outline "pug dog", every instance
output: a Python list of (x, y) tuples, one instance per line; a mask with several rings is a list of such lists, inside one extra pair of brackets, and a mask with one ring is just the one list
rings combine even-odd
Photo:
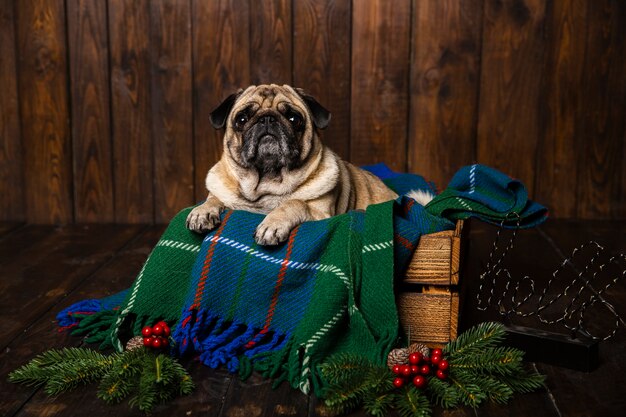
[(211, 168), (206, 177), (207, 200), (192, 210), (186, 220), (187, 229), (203, 234), (220, 224), (220, 212), (226, 208), (267, 214), (254, 233), (255, 241), (261, 245), (276, 245), (286, 240), (294, 227), (306, 221), (323, 219), (355, 209), (364, 209), (369, 205), (395, 199), (399, 196), (374, 175), (340, 159), (332, 150), (322, 144), (317, 131), (328, 127), (331, 114), (311, 96), (299, 89), (286, 85), (269, 84), (249, 87), (227, 97), (210, 115), (210, 121), (216, 129), (225, 128), (222, 158)]

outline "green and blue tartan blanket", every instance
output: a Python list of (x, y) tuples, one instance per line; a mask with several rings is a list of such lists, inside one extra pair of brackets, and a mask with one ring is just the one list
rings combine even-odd
[[(86, 300), (61, 311), (57, 317), (60, 326), (88, 336), (87, 340), (123, 350), (122, 341), (140, 333), (143, 326), (163, 319), (173, 325), (173, 355), (196, 355), (202, 363), (211, 367), (223, 366), (244, 376), (256, 371), (279, 382), (284, 380), (306, 393), (312, 390), (318, 395), (323, 385), (317, 368), (329, 355), (341, 352), (358, 353), (376, 363), (384, 363), (387, 354), (397, 341), (399, 325), (394, 295), (394, 280), (402, 275), (421, 235), (454, 228), (455, 220), (474, 216), (490, 222), (512, 226), (530, 227), (542, 222), (548, 213), (544, 207), (530, 201), (522, 184), (495, 170), (481, 165), (472, 165), (459, 171), (446, 189), (424, 208), (404, 195), (397, 200), (370, 206), (364, 211), (353, 211), (324, 220), (303, 223), (292, 231), (287, 242), (275, 247), (260, 247), (253, 241), (253, 232), (264, 216), (242, 211), (224, 211), (220, 226), (203, 237), (189, 231), (183, 225), (191, 207), (177, 214), (151, 253), (132, 286), (125, 292), (100, 300)], [(393, 173), (385, 165), (367, 167), (400, 195), (414, 189), (433, 189), (432, 185), (418, 175)]]

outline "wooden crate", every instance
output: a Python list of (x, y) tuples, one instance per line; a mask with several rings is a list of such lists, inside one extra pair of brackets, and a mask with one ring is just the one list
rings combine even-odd
[(454, 230), (435, 233), (422, 236), (407, 270), (404, 281), (400, 287), (397, 296), (397, 301), (401, 325), (408, 334), (410, 326), (411, 341), (424, 343), (429, 346), (440, 346), (457, 337), (457, 332), (459, 313), (459, 269), (461, 261), (461, 236), (463, 228), (463, 221), (458, 221)]

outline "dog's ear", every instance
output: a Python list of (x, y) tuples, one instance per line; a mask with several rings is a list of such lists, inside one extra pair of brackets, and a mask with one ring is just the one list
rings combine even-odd
[(228, 116), (237, 99), (243, 90), (239, 90), (239, 91), (230, 95), (215, 109), (210, 113), (210, 121), (212, 125), (215, 129), (220, 129), (224, 127)]
[(312, 96), (304, 92), (304, 90), (300, 88), (295, 88), (296, 91), (300, 96), (306, 104), (310, 111), (315, 126), (320, 129), (323, 129), (327, 127), (330, 121), (331, 117), (331, 113), (325, 108)]

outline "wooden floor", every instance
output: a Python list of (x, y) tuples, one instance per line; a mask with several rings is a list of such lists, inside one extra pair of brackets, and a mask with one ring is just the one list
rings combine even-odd
[[(164, 228), (160, 226), (89, 225), (60, 227), (0, 223), (0, 416), (111, 416), (142, 415), (137, 410), (130, 411), (125, 404), (113, 407), (104, 405), (96, 398), (94, 386), (50, 399), (39, 390), (7, 383), (6, 374), (46, 349), (81, 345), (81, 340), (56, 331), (54, 317), (59, 310), (78, 300), (105, 296), (128, 287)], [(434, 410), (434, 416), (626, 416), (626, 332), (623, 326), (614, 338), (600, 344), (600, 366), (591, 373), (579, 372), (538, 363), (527, 365), (548, 377), (546, 389), (530, 394), (516, 396), (508, 406), (485, 405), (477, 409)], [(309, 398), (283, 384), (276, 390), (271, 389), (269, 383), (255, 376), (244, 383), (224, 371), (214, 371), (190, 362), (189, 368), (198, 388), (193, 394), (156, 409), (154, 416), (327, 416), (317, 399)], [(593, 238), (613, 252), (626, 252), (626, 222), (550, 221), (539, 229), (521, 232), (510, 258), (505, 264), (514, 277), (532, 276), (540, 287), (573, 248)], [(461, 323), (464, 328), (492, 316), (478, 313), (473, 306), (476, 281), (487, 260), (495, 228), (471, 221), (468, 250), (463, 263), (464, 301)], [(606, 298), (622, 316), (626, 318), (626, 281), (607, 291)], [(602, 326), (607, 320), (600, 310), (595, 316)]]

